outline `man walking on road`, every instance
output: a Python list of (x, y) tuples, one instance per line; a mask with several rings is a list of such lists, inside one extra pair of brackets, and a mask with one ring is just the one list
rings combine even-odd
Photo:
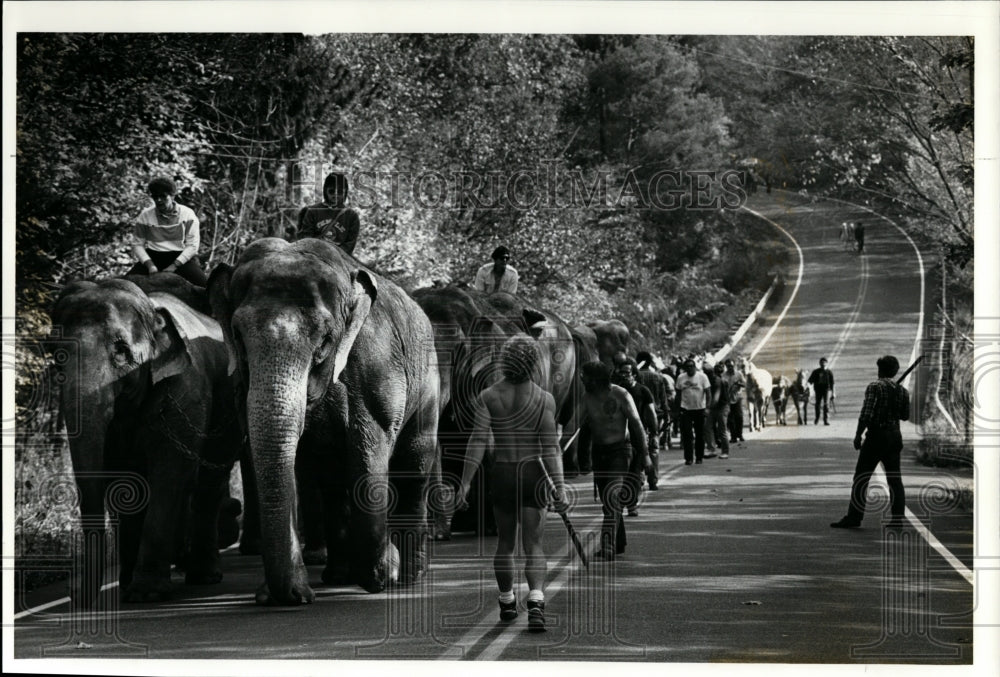
[[(847, 515), (837, 522), (831, 523), (832, 528), (859, 528), (866, 510), (867, 490), (871, 475), (879, 463), (883, 465), (891, 497), (891, 520), (887, 526), (905, 526), (905, 493), (901, 478), (900, 453), (903, 447), (899, 422), (909, 418), (909, 392), (892, 378), (900, 371), (897, 358), (888, 354), (877, 361), (878, 379), (867, 386), (863, 407), (859, 416), (854, 448), (860, 451), (853, 478), (850, 504)], [(867, 435), (862, 443), (862, 436), (867, 429)]]
[(565, 508), (564, 482), (555, 419), (555, 405), (553, 397), (531, 381), (531, 375), (538, 358), (538, 350), (533, 340), (525, 336), (516, 336), (507, 341), (502, 350), (500, 364), (503, 380), (483, 391), (479, 400), (460, 489), (456, 499), (456, 507), (464, 509), (471, 482), (480, 464), (492, 432), (494, 459), (491, 475), (493, 504), (498, 533), (494, 567), (499, 590), (500, 619), (508, 622), (518, 615), (513, 591), (514, 557), (518, 528), (520, 524), (522, 546), (526, 556), (525, 575), (530, 589), (527, 602), (529, 631), (545, 631), (543, 584), (547, 573), (546, 559), (542, 544), (548, 492), (547, 474), (556, 487), (556, 509)]
[(854, 232), (857, 248), (857, 252), (862, 255), (864, 246), (865, 226), (862, 222), (857, 222), (854, 227)]
[(648, 388), (637, 381), (637, 371), (635, 362), (629, 357), (616, 370), (616, 382), (628, 392), (634, 402), (645, 431), (648, 448), (648, 456), (644, 454), (634, 457), (629, 469), (626, 507), (630, 516), (638, 516), (638, 498), (642, 488), (644, 471), (651, 490), (657, 490), (658, 444), (656, 433), (658, 426), (658, 421), (655, 409), (654, 397)]
[(685, 372), (678, 377), (675, 384), (681, 412), (681, 435), (686, 465), (703, 462), (705, 447), (704, 433), (705, 425), (705, 412), (708, 404), (711, 385), (705, 373), (697, 369), (693, 359), (688, 359), (684, 365)]
[(831, 371), (826, 367), (828, 360), (824, 357), (819, 360), (819, 368), (815, 369), (809, 376), (808, 383), (812, 385), (814, 390), (815, 414), (815, 419), (814, 423), (818, 425), (821, 409), (825, 425), (829, 425), (828, 414), (828, 400), (835, 399), (834, 384), (834, 377)]
[(730, 438), (730, 444), (736, 444), (744, 441), (743, 434), (744, 421), (743, 414), (746, 384), (745, 377), (735, 369), (735, 362), (728, 358), (725, 362), (725, 378), (729, 386), (729, 404), (728, 427)]
[(716, 364), (714, 368), (717, 378), (711, 394), (711, 403), (708, 415), (710, 419), (710, 424), (720, 451), (720, 459), (729, 459), (729, 434), (727, 429), (729, 412), (729, 384), (724, 375), (724, 366), (721, 362)]
[(627, 544), (622, 509), (621, 494), (632, 457), (629, 452), (630, 446), (635, 457), (644, 458), (646, 454), (646, 440), (639, 414), (631, 397), (625, 389), (611, 384), (611, 368), (598, 360), (582, 365), (581, 376), (585, 390), (583, 401), (583, 413), (580, 428), (580, 443), (591, 445), (594, 477), (602, 504), (603, 519), (600, 548), (595, 557), (610, 560), (623, 553)]

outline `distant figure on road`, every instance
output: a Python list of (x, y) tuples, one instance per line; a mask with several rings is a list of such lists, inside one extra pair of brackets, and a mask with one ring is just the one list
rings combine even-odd
[(857, 222), (854, 227), (854, 235), (857, 247), (857, 251), (859, 254), (863, 253), (864, 247), (865, 227), (862, 222)]
[(725, 362), (725, 372), (724, 377), (729, 385), (729, 404), (728, 427), (730, 438), (730, 444), (737, 444), (745, 441), (743, 435), (744, 422), (743, 411), (745, 399), (746, 380), (744, 375), (737, 371), (733, 360), (728, 358)]
[(714, 370), (716, 377), (716, 381), (712, 388), (708, 413), (711, 428), (714, 434), (715, 440), (720, 450), (720, 459), (729, 459), (729, 434), (727, 430), (729, 413), (729, 382), (725, 377), (724, 363), (720, 362), (715, 365)]
[(697, 368), (693, 359), (688, 359), (684, 364), (685, 371), (675, 380), (676, 396), (679, 402), (681, 435), (684, 452), (685, 464), (702, 463), (705, 455), (705, 442), (704, 438), (705, 416), (711, 390), (711, 385), (707, 376)]
[(513, 592), (514, 558), (518, 528), (520, 524), (522, 546), (526, 556), (525, 573), (529, 587), (527, 605), (530, 631), (545, 631), (543, 586), (547, 569), (542, 543), (548, 492), (546, 472), (556, 486), (556, 509), (565, 507), (564, 481), (555, 418), (555, 403), (553, 397), (531, 381), (531, 375), (539, 356), (534, 340), (522, 335), (510, 338), (503, 347), (499, 363), (503, 380), (483, 391), (479, 399), (460, 489), (456, 497), (456, 508), (464, 509), (472, 480), (483, 458), (491, 433), (493, 438), (492, 495), (498, 535), (494, 566), (499, 592), (500, 619), (506, 622), (517, 617), (516, 601)]
[(600, 548), (595, 557), (610, 560), (623, 553), (627, 544), (622, 508), (621, 494), (632, 459), (645, 457), (647, 446), (641, 420), (633, 400), (626, 390), (611, 383), (611, 368), (602, 362), (594, 361), (583, 365), (581, 375), (585, 391), (583, 399), (583, 414), (580, 427), (580, 443), (591, 446), (594, 476), (602, 505), (603, 519)]
[(839, 236), (844, 249), (853, 249), (855, 245), (854, 224), (847, 222), (842, 222)]
[(518, 273), (509, 263), (511, 256), (507, 247), (501, 245), (496, 248), (491, 257), (494, 263), (482, 265), (477, 272), (473, 284), (473, 288), (486, 293), (492, 293), (500, 291), (516, 295), (519, 280)]
[[(847, 515), (837, 522), (831, 523), (832, 528), (856, 528), (860, 526), (866, 509), (868, 483), (872, 473), (880, 462), (883, 466), (891, 496), (891, 520), (888, 526), (905, 526), (905, 493), (901, 478), (900, 453), (903, 447), (899, 422), (909, 418), (909, 392), (892, 379), (899, 371), (898, 359), (888, 354), (877, 361), (878, 379), (867, 386), (853, 444), (855, 449), (860, 451), (853, 478), (850, 504)], [(867, 435), (862, 442), (862, 436), (867, 429)]]
[(815, 419), (814, 423), (818, 425), (821, 409), (824, 424), (829, 426), (828, 413), (828, 400), (835, 399), (834, 384), (834, 377), (831, 371), (826, 368), (827, 360), (824, 356), (819, 362), (819, 368), (815, 369), (810, 375), (808, 381), (813, 387), (815, 398)]
[(322, 239), (339, 247), (348, 254), (352, 255), (358, 239), (360, 228), (360, 219), (356, 211), (346, 206), (346, 201), (349, 189), (347, 177), (339, 172), (332, 172), (325, 178), (323, 191), (324, 201), (305, 207), (300, 211), (297, 228), (290, 233), (289, 239), (293, 241), (304, 238)]

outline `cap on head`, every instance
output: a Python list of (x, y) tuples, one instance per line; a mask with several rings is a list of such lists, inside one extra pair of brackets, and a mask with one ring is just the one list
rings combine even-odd
[(828, 361), (826, 357), (822, 357), (819, 361), (821, 365), (824, 364), (826, 364)]
[(500, 244), (492, 253), (491, 258), (494, 260), (505, 258), (510, 258), (510, 253), (508, 248)]
[(147, 189), (150, 195), (172, 195), (176, 194), (176, 187), (173, 180), (166, 176), (157, 176), (148, 183)]
[(900, 366), (897, 358), (891, 355), (885, 355), (877, 360), (876, 364), (877, 364), (879, 376), (884, 377), (893, 377), (898, 373)]

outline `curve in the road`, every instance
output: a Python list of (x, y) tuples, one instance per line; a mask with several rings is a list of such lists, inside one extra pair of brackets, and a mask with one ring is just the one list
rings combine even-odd
[(796, 283), (784, 307), (772, 326), (762, 339), (749, 355), (751, 361), (768, 341), (781, 323), (795, 299), (802, 282), (804, 271), (804, 258), (802, 250), (798, 242), (785, 228), (754, 210), (744, 206), (740, 207), (746, 211), (770, 224), (782, 232), (792, 243), (798, 253), (798, 269)]

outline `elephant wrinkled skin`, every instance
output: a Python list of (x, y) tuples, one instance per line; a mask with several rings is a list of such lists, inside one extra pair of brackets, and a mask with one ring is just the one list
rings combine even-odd
[[(191, 544), (186, 560), (186, 583), (212, 583), (221, 580), (216, 542), (219, 505), (227, 490), (229, 472), (239, 453), (241, 437), (233, 409), (233, 395), (227, 372), (227, 354), (217, 322), (180, 298), (197, 304), (199, 290), (202, 311), (208, 308), (203, 292), (171, 273), (149, 277), (72, 283), (63, 288), (53, 310), (53, 338), (73, 348), (56, 361), (62, 383), (60, 398), (62, 416), (70, 423), (69, 444), (79, 495), (84, 543), (70, 587), (74, 603), (87, 608), (97, 601), (106, 570), (105, 499), (119, 526), (120, 587), (125, 601), (158, 601), (170, 597), (170, 566), (182, 556), (176, 550), (178, 543)], [(124, 489), (128, 502), (116, 501), (116, 494)], [(186, 524), (186, 534), (177, 532)]]
[(234, 268), (219, 265), (208, 282), (214, 316), (220, 320), (237, 376), (239, 409), (246, 418), (259, 495), (265, 583), (257, 593), (258, 603), (295, 604), (313, 601), (296, 529), (296, 464), (304, 464), (320, 485), (323, 526), (328, 553), (323, 582), (354, 581), (372, 593), (382, 590), (393, 578), (411, 584), (425, 567), (427, 482), (433, 467), (438, 411), (438, 378), (432, 329), (423, 311), (401, 290), (331, 244), (307, 238), (291, 244), (274, 237), (251, 243)]

